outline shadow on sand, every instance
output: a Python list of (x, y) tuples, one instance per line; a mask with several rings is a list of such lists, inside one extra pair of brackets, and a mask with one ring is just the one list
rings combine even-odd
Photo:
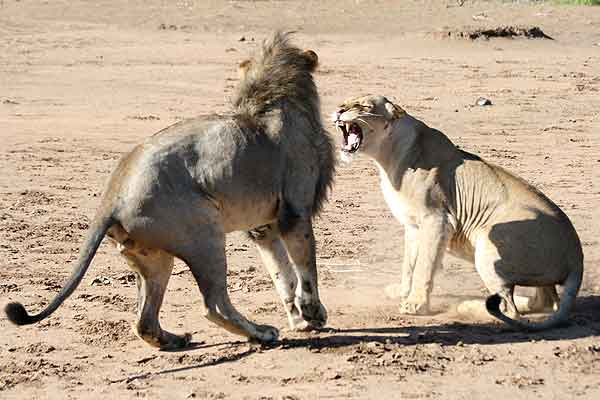
[(284, 338), (272, 344), (255, 345), (238, 341), (207, 345), (192, 342), (191, 347), (180, 351), (192, 351), (197, 349), (218, 347), (233, 350), (232, 348), (241, 347), (241, 351), (210, 357), (204, 362), (181, 367), (163, 370), (125, 377), (111, 382), (129, 382), (154, 376), (194, 370), (237, 361), (257, 352), (268, 350), (281, 350), (297, 348), (318, 349), (332, 349), (346, 347), (368, 342), (409, 346), (433, 343), (449, 346), (460, 344), (501, 344), (527, 342), (541, 340), (550, 341), (583, 338), (600, 334), (600, 295), (578, 297), (576, 308), (566, 326), (542, 332), (533, 333), (516, 331), (498, 323), (471, 324), (461, 323), (452, 323), (436, 325), (388, 327), (375, 327), (340, 329), (325, 329), (313, 336), (304, 338)]
[(543, 340), (548, 341), (576, 339), (600, 335), (600, 296), (595, 295), (590, 296), (582, 296), (577, 299), (576, 309), (570, 316), (569, 320), (565, 326), (540, 332), (524, 332), (515, 330), (500, 323), (465, 323), (455, 322), (438, 325), (383, 327), (375, 327), (325, 330), (330, 336), (321, 336), (302, 339), (282, 339), (278, 345), (287, 348), (301, 347), (318, 348), (332, 348), (349, 346), (365, 342), (374, 342), (412, 346), (419, 344), (437, 343), (442, 345), (471, 344), (497, 344), (516, 343)]

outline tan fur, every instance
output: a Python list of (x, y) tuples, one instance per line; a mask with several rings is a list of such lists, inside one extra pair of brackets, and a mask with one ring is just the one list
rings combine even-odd
[(113, 239), (122, 255), (138, 276), (138, 320), (134, 328), (137, 335), (151, 345), (165, 349), (182, 348), (190, 342), (190, 335), (176, 335), (161, 329), (158, 317), (175, 256), (189, 266), (203, 296), (205, 317), (231, 332), (261, 341), (274, 341), (279, 333), (274, 327), (255, 324), (240, 314), (231, 303), (227, 291), (227, 267), (225, 253), (225, 234), (238, 230), (250, 230), (283, 302), (291, 329), (308, 329), (325, 325), (327, 314), (319, 299), (312, 218), (322, 207), (333, 178), (334, 160), (332, 141), (324, 130), (320, 119), (319, 100), (312, 74), (317, 64), (317, 55), (311, 51), (303, 51), (290, 44), (288, 35), (279, 33), (264, 44), (255, 58), (241, 64), (241, 80), (230, 115), (218, 118), (198, 118), (175, 124), (157, 133), (125, 155), (112, 175), (73, 274), (56, 298), (40, 314), (30, 315), (20, 303), (10, 303), (6, 308), (8, 319), (20, 325), (37, 322), (53, 313), (79, 284), (105, 234)]
[(245, 79), (248, 71), (251, 67), (252, 63), (252, 60), (248, 59), (243, 61), (238, 65), (238, 76), (240, 80), (241, 80)]
[[(354, 123), (362, 129), (362, 140), (358, 150), (374, 159), (380, 172), (383, 195), (393, 214), (405, 227), (405, 251), (401, 284), (388, 287), (386, 293), (402, 298), (401, 312), (411, 314), (428, 313), (434, 273), (441, 263), (445, 251), (472, 262), (492, 295), (487, 302), (488, 311), (505, 322), (523, 329), (544, 329), (564, 321), (573, 304), (581, 283), (583, 268), (583, 256), (579, 238), (567, 216), (551, 201), (538, 190), (505, 170), (457, 148), (445, 135), (411, 116), (382, 96), (367, 96), (346, 100), (336, 114), (336, 127), (347, 132)], [(557, 304), (556, 284), (564, 285), (565, 289), (559, 311), (542, 324), (532, 324), (514, 320), (520, 313), (554, 308)], [(516, 306), (512, 295), (515, 285), (538, 287), (536, 299), (518, 298)], [(482, 306), (482, 302), (462, 304), (461, 309), (468, 311)], [(500, 299), (508, 316), (498, 311)]]

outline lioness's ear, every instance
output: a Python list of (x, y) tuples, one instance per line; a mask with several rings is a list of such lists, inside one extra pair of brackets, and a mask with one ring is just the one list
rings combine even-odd
[(388, 101), (385, 104), (385, 108), (389, 119), (399, 119), (405, 112), (403, 109), (396, 105)]
[(238, 75), (240, 79), (244, 79), (245, 78), (248, 71), (252, 65), (252, 61), (251, 59), (247, 59), (247, 60), (241, 62), (238, 67)]
[(307, 64), (310, 70), (310, 72), (314, 72), (316, 68), (318, 65), (318, 56), (314, 51), (310, 50), (305, 50), (302, 54), (307, 61)]

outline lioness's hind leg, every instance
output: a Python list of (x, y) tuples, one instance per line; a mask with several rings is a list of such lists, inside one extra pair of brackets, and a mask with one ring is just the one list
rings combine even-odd
[(555, 285), (548, 286), (537, 287), (536, 292), (534, 297), (524, 296), (514, 296), (516, 307), (520, 313), (550, 312), (558, 310), (559, 298)]
[(161, 250), (140, 247), (129, 241), (129, 247), (121, 246), (121, 253), (125, 258), (132, 269), (137, 273), (138, 305), (137, 321), (134, 328), (136, 335), (151, 345), (164, 350), (187, 347), (191, 339), (191, 334), (176, 335), (162, 329), (158, 318), (164, 295), (173, 267), (173, 256)]
[(520, 316), (514, 301), (514, 283), (508, 281), (499, 275), (497, 271), (506, 269), (502, 266), (503, 261), (499, 254), (495, 245), (488, 238), (481, 238), (476, 245), (475, 254), (475, 267), (486, 287), (491, 294), (499, 294), (503, 301), (500, 309), (507, 315), (514, 319), (518, 319)]

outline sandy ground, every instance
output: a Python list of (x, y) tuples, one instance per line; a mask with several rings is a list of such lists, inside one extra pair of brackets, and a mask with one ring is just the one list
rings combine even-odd
[[(364, 157), (340, 167), (331, 199), (316, 225), (322, 298), (329, 310), (329, 331), (308, 333), (282, 332), (281, 342), (269, 347), (248, 344), (209, 323), (200, 314), (201, 299), (191, 276), (183, 264), (176, 265), (161, 316), (164, 327), (194, 333), (195, 348), (179, 352), (158, 352), (134, 337), (130, 329), (135, 307), (135, 283), (125, 264), (107, 242), (103, 244), (83, 284), (53, 317), (35, 326), (16, 328), (0, 316), (0, 398), (189, 398), (300, 399), (327, 398), (461, 399), (516, 398), (598, 399), (600, 395), (600, 92), (600, 8), (568, 7), (522, 2), (468, 2), (461, 8), (452, 1), (128, 1), (0, 1), (0, 302), (21, 301), (31, 309), (39, 309), (54, 295), (70, 271), (104, 183), (120, 156), (143, 138), (181, 118), (226, 111), (236, 79), (236, 65), (276, 28), (297, 30), (296, 42), (319, 53), (321, 64), (317, 77), (325, 118), (345, 97), (367, 93), (384, 93), (465, 148), (515, 172), (535, 184), (566, 211), (580, 234), (585, 254), (585, 283), (569, 326), (535, 335), (510, 331), (489, 319), (463, 320), (451, 310), (458, 301), (487, 294), (472, 266), (448, 256), (435, 281), (432, 316), (408, 317), (399, 314), (396, 302), (382, 297), (383, 286), (398, 281), (404, 233), (383, 202), (374, 165)], [(279, 300), (252, 244), (236, 233), (228, 239), (231, 297), (249, 318), (285, 329), (286, 321)], [(540, 27), (555, 40), (501, 39), (473, 41), (456, 38), (456, 32), (510, 24)], [(491, 107), (472, 106), (479, 95), (492, 99)]]

